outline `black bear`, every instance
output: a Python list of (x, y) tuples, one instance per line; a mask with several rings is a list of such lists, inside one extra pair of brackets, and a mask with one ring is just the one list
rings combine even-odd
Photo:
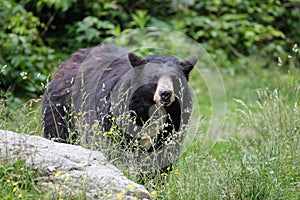
[[(58, 141), (65, 142), (69, 142), (77, 136), (78, 132), (73, 136), (70, 132), (71, 129), (76, 129), (76, 124), (74, 127), (74, 116), (80, 113), (89, 112), (87, 119), (90, 126), (99, 125), (103, 133), (107, 133), (116, 128), (116, 125), (122, 127), (126, 138), (127, 144), (132, 140), (136, 139), (137, 143), (143, 147), (145, 151), (152, 152), (163, 147), (167, 140), (171, 140), (171, 136), (182, 131), (188, 125), (192, 104), (191, 94), (187, 83), (190, 73), (197, 61), (197, 57), (193, 56), (182, 61), (172, 56), (166, 55), (150, 55), (143, 58), (114, 45), (105, 45), (103, 44), (90, 50), (82, 49), (73, 54), (71, 58), (61, 64), (61, 67), (56, 70), (54, 78), (49, 84), (44, 96), (42, 108), (43, 113), (42, 118), (43, 123), (44, 137)], [(125, 113), (129, 113), (128, 117), (133, 120), (124, 122), (116, 123), (116, 119)], [(160, 123), (151, 123), (156, 120), (160, 120)]]

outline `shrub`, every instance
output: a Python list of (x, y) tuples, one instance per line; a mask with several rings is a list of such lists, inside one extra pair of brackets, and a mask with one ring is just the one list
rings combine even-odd
[(22, 5), (11, 0), (9, 1), (3, 1), (0, 10), (0, 49), (1, 53), (0, 58), (0, 81), (1, 79), (0, 86), (1, 86), (0, 93), (1, 96), (8, 90), (12, 91), (15, 95), (24, 96), (29, 96), (33, 97), (42, 92), (42, 87), (41, 83), (45, 82), (52, 62), (53, 62), (55, 57), (52, 49), (45, 46), (39, 35), (39, 29), (43, 28), (44, 24), (40, 23), (39, 18), (35, 17), (31, 12), (26, 11)]
[[(299, 12), (299, 3), (295, 2), (286, 2), (274, 0), (268, 1), (262, 1), (256, 0), (252, 1), (226, 0), (224, 1), (193, 1), (194, 3), (188, 7), (186, 6), (181, 6), (182, 14), (182, 20), (185, 25), (186, 33), (203, 44), (208, 52), (212, 53), (213, 58), (221, 66), (228, 67), (237, 58), (257, 54), (261, 56), (270, 56), (269, 59), (275, 58), (286, 54), (284, 50), (289, 50), (293, 44), (299, 42), (299, 26), (295, 28), (295, 22), (300, 20), (299, 15), (295, 15), (295, 12)], [(180, 1), (183, 5), (185, 1)]]

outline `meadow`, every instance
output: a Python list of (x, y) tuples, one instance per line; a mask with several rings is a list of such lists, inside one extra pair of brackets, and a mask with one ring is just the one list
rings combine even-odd
[[(300, 72), (295, 63), (289, 66), (283, 66), (279, 63), (271, 65), (267, 68), (262, 68), (260, 61), (255, 58), (242, 59), (242, 65), (235, 65), (232, 69), (224, 68), (220, 69), (226, 92), (226, 101), (227, 109), (224, 126), (221, 133), (214, 138), (206, 134), (209, 127), (209, 121), (211, 113), (211, 97), (202, 79), (191, 76), (191, 85), (193, 89), (197, 88), (196, 93), (199, 109), (203, 119), (197, 132), (197, 136), (189, 147), (185, 149), (178, 161), (169, 173), (157, 174), (153, 180), (145, 182), (145, 186), (156, 199), (299, 199), (300, 191)], [(0, 180), (1, 184), (0, 199), (53, 199), (53, 191), (45, 191), (34, 183), (38, 175), (34, 170), (24, 169), (24, 159), (12, 164), (8, 158), (0, 161)], [(41, 120), (40, 101), (29, 101), (12, 110), (5, 100), (0, 101), (0, 129), (4, 129), (32, 135), (41, 135)], [(72, 199), (65, 195), (63, 199)]]

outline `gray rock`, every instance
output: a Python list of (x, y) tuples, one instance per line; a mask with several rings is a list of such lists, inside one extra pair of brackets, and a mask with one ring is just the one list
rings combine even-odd
[(57, 190), (64, 190), (66, 194), (73, 196), (85, 194), (88, 199), (117, 199), (118, 194), (124, 199), (152, 199), (152, 197), (144, 187), (129, 180), (114, 166), (109, 163), (101, 152), (97, 151), (92, 151), (79, 146), (72, 145), (54, 142), (38, 136), (32, 136), (15, 133), (10, 131), (0, 130), (0, 159), (10, 159), (14, 161), (21, 159), (26, 159), (26, 166), (37, 170), (40, 175), (37, 180), (37, 184)]

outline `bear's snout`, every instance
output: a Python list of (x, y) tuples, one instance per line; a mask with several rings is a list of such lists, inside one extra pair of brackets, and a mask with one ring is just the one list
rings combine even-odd
[(170, 103), (171, 97), (173, 92), (171, 90), (167, 89), (161, 89), (159, 92), (161, 100), (162, 100), (162, 102), (166, 103)]
[(164, 75), (159, 78), (153, 100), (159, 105), (168, 106), (172, 104), (175, 100), (175, 94), (174, 92), (172, 79), (170, 76)]

